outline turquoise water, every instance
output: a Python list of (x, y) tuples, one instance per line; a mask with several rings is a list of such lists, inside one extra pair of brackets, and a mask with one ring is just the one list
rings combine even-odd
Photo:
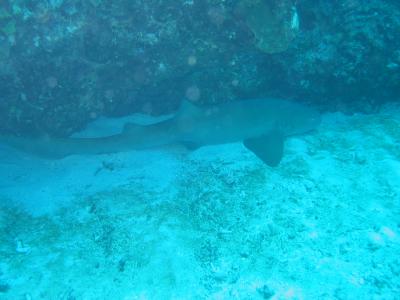
[[(0, 300), (17, 300), (250, 299), (298, 300), (303, 299), (400, 299), (400, 59), (399, 48), (400, 8), (396, 1), (273, 1), (155, 1), (5, 0), (0, 6)], [(39, 155), (32, 148), (49, 149), (58, 143), (68, 148), (73, 138), (99, 138), (131, 132), (135, 138), (142, 127), (123, 127), (130, 123), (148, 125), (175, 118), (182, 136), (193, 135), (204, 141), (211, 140), (208, 145), (199, 145), (188, 139), (139, 150), (133, 146), (106, 153), (69, 155), (58, 159)], [(222, 115), (208, 127), (198, 125), (214, 117), (219, 104), (254, 99), (279, 98), (278, 103), (296, 103), (320, 112), (321, 123), (310, 128), (303, 124), (304, 110), (298, 109), (288, 115), (278, 109), (266, 110), (265, 120), (248, 117), (245, 107), (236, 114)], [(282, 160), (274, 168), (268, 165), (260, 154), (245, 146), (248, 132), (255, 145)], [(214, 137), (241, 136), (231, 143)], [(178, 109), (184, 101), (190, 113)], [(260, 137), (258, 128), (268, 128)]]

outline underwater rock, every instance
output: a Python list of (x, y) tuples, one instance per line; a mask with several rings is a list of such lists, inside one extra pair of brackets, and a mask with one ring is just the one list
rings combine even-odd
[(241, 10), (245, 17), (246, 23), (254, 34), (257, 41), (256, 46), (264, 52), (272, 54), (285, 51), (289, 46), (292, 40), (296, 37), (299, 30), (299, 21), (297, 11), (292, 0), (278, 1), (272, 1), (258, 0), (254, 1), (248, 0), (243, 0), (239, 5), (239, 10)]
[(345, 3), (328, 1), (305, 0), (298, 3), (297, 7), (301, 21), (301, 30), (298, 38), (294, 40), (291, 48), (282, 55), (275, 55), (273, 64), (275, 73), (283, 75), (279, 78), (288, 85), (286, 90), (291, 90), (293, 94), (320, 102), (329, 109), (350, 112), (355, 111), (374, 112), (384, 102), (398, 98), (399, 90), (399, 74), (394, 67), (400, 62), (398, 52), (399, 47), (400, 9), (390, 1), (349, 1)]
[(65, 136), (82, 128), (89, 122), (99, 116), (118, 116), (140, 111), (155, 115), (172, 113), (183, 98), (193, 98), (200, 104), (213, 104), (235, 99), (256, 98), (262, 96), (299, 99), (319, 105), (321, 109), (342, 111), (351, 113), (355, 111), (374, 112), (384, 103), (398, 98), (400, 87), (400, 8), (395, 0), (352, 1), (292, 0), (178, 1), (139, 0), (135, 1), (115, 0), (112, 5), (100, 0), (63, 2), (56, 0), (51, 6), (42, 1), (31, 2), (6, 0), (0, 7), (0, 116), (2, 120), (0, 131), (8, 133)]

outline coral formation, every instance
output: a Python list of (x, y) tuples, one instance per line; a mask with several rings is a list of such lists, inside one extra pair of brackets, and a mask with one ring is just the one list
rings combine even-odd
[(39, 1), (25, 0), (13, 1), (5, 0), (0, 11), (0, 115), (2, 120), (0, 130), (25, 134), (69, 135), (100, 115), (114, 116), (135, 112), (157, 114), (174, 112), (182, 98), (191, 97), (200, 103), (211, 103), (262, 96), (273, 96), (283, 98), (296, 98), (315, 103), (328, 110), (354, 111), (359, 110), (371, 112), (387, 101), (392, 101), (400, 92), (400, 6), (392, 0), (361, 1), (283, 0), (187, 1), (183, 2), (150, 0), (133, 1), (119, 0), (109, 4), (104, 1)]
[(254, 34), (257, 40), (256, 44), (258, 48), (267, 53), (277, 53), (285, 51), (289, 46), (291, 42), (296, 36), (299, 30), (299, 21), (297, 11), (292, 0), (278, 1), (272, 1), (258, 0), (254, 1), (248, 0), (243, 0), (239, 5), (245, 17), (246, 22)]

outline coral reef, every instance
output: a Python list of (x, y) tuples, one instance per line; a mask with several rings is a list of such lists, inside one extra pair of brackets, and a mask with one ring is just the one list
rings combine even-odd
[(277, 1), (270, 1), (260, 0), (254, 1), (248, 0), (244, 0), (238, 5), (245, 16), (246, 22), (254, 34), (257, 40), (256, 44), (258, 48), (267, 53), (278, 53), (286, 50), (289, 46), (291, 42), (297, 35), (299, 28), (299, 21), (297, 11), (293, 0)]
[(104, 1), (49, 1), (39, 2), (30, 0), (6, 1), (2, 3), (0, 11), (0, 115), (3, 121), (0, 126), (0, 131), (27, 134), (69, 135), (100, 115), (116, 116), (137, 111), (154, 114), (168, 113), (174, 111), (183, 97), (203, 104), (251, 97), (276, 96), (316, 103), (326, 110), (359, 111), (372, 111), (378, 109), (382, 103), (393, 100), (400, 92), (400, 38), (400, 8), (397, 2), (389, 0), (371, 1), (354, 0), (341, 2), (304, 0), (266, 1), (233, 0), (229, 1), (135, 1), (117, 0), (111, 4)]

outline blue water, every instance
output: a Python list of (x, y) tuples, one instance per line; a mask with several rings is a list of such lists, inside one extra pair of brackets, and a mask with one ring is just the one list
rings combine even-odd
[[(346, 1), (342, 3), (319, 1), (125, 1), (6, 0), (0, 3), (0, 255), (0, 299), (94, 299), (400, 299), (400, 169), (399, 38), (400, 6), (394, 1)], [(282, 159), (277, 167), (268, 166), (240, 142), (195, 147), (174, 144), (145, 150), (117, 151), (107, 154), (71, 155), (58, 160), (38, 156), (31, 149), (30, 141), (50, 146), (54, 138), (103, 137), (121, 133), (126, 123), (149, 125), (174, 117), (183, 100), (200, 107), (254, 98), (289, 100), (320, 111), (322, 121), (315, 130), (286, 137)], [(10, 135), (25, 142), (25, 150), (10, 142)], [(282, 120), (280, 127), (299, 117), (300, 112), (292, 118)], [(197, 118), (184, 121), (197, 124)]]

